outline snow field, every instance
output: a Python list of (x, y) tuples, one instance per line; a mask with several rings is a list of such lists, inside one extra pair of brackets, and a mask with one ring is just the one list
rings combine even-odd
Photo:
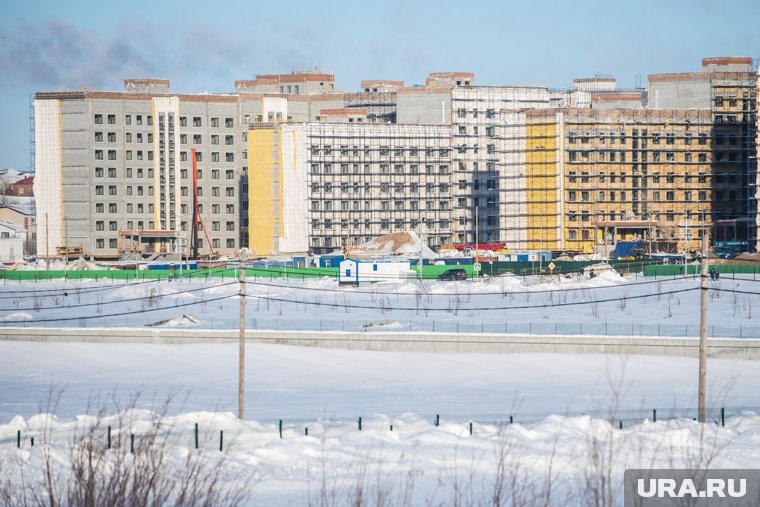
[[(252, 279), (247, 286), (247, 321), (251, 328), (289, 330), (332, 330), (361, 331), (384, 330), (550, 334), (698, 336), (699, 282), (697, 277), (654, 279), (638, 276), (622, 277), (612, 270), (592, 279), (569, 277), (506, 277), (462, 282), (390, 283), (367, 287), (340, 287), (333, 279), (289, 280)], [(188, 315), (198, 319), (193, 328), (236, 329), (238, 325), (238, 284), (233, 280), (212, 279), (208, 281), (179, 280), (172, 282), (65, 281), (36, 283), (10, 283), (0, 286), (0, 325), (47, 327), (138, 327), (161, 321), (168, 326)], [(760, 326), (754, 318), (760, 306), (760, 282), (749, 276), (711, 282), (709, 309), (709, 335), (717, 337), (760, 337)]]

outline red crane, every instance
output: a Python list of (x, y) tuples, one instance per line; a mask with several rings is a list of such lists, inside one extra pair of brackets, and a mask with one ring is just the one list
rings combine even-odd
[(198, 228), (202, 227), (211, 255), (209, 256), (213, 256), (214, 252), (212, 244), (209, 238), (207, 230), (199, 212), (198, 195), (198, 172), (197, 167), (196, 148), (191, 149), (192, 159), (192, 183), (193, 199), (192, 218), (191, 241), (193, 256), (194, 259), (198, 259)]

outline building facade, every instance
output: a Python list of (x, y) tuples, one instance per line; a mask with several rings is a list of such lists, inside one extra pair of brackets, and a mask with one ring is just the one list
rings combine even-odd
[(656, 247), (696, 250), (703, 230), (719, 241), (757, 242), (758, 75), (749, 57), (704, 58), (700, 72), (650, 75), (646, 88), (620, 92), (613, 77), (577, 78), (569, 90), (553, 90), (543, 86), (480, 86), (471, 72), (430, 73), (424, 85), (408, 86), (393, 80), (362, 80), (360, 92), (335, 91), (333, 75), (312, 71), (236, 81), (233, 94), (171, 94), (168, 80), (126, 80), (124, 92), (69, 92), (37, 93), (35, 103), (37, 226), (37, 253), (52, 256), (60, 246), (79, 247), (88, 255), (100, 258), (187, 252), (193, 226), (192, 149), (197, 153), (198, 209), (207, 234), (199, 233), (199, 254), (228, 253), (250, 245), (258, 252), (323, 252), (368, 240), (375, 235), (412, 229), (423, 233), (431, 246), (452, 243), (505, 243), (508, 248), (605, 253), (620, 239), (645, 238)]
[(345, 246), (364, 243), (379, 235), (410, 230), (418, 232), (432, 247), (452, 242), (452, 214), (451, 129), (445, 126), (355, 124), (345, 123), (306, 123), (251, 127), (248, 139), (251, 169), (249, 220), (252, 232), (250, 246), (259, 255), (306, 252), (325, 253)]

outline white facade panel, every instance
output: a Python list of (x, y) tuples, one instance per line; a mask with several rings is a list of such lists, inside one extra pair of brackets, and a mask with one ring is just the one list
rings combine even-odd
[(43, 234), (39, 234), (37, 238), (37, 253), (41, 256), (50, 256), (55, 255), (57, 246), (63, 245), (63, 212), (61, 124), (61, 101), (56, 99), (44, 100), (36, 99), (34, 103), (35, 125), (35, 167), (34, 194), (36, 198), (36, 220)]

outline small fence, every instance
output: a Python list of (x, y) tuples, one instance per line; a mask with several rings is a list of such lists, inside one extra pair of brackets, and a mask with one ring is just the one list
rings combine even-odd
[[(612, 414), (601, 411), (567, 412), (563, 414), (531, 412), (494, 416), (487, 414), (466, 420), (460, 418), (446, 419), (437, 414), (428, 418), (433, 427), (458, 425), (471, 436), (492, 435), (492, 431), (481, 431), (486, 426), (503, 428), (511, 424), (535, 424), (552, 415), (561, 415), (567, 417), (587, 416), (608, 421), (612, 426), (620, 430), (646, 422), (657, 422), (697, 420), (697, 412), (695, 408), (680, 409), (676, 408), (664, 409), (648, 409), (620, 410)], [(341, 427), (351, 431), (375, 430), (398, 431), (399, 425), (392, 419), (366, 418), (359, 416), (354, 418), (256, 420), (260, 429), (249, 433), (261, 436), (261, 432), (270, 432), (272, 439), (290, 439), (302, 436), (322, 436), (326, 430)], [(178, 427), (165, 427), (156, 431), (168, 438), (160, 440), (158, 445), (168, 442), (197, 449), (206, 448), (224, 450), (226, 429), (228, 437), (241, 438), (249, 432), (243, 427), (220, 426), (213, 428), (203, 428), (196, 422), (194, 428)], [(46, 433), (42, 431), (3, 429), (0, 433), (0, 445), (12, 445), (18, 448), (33, 448), (40, 445), (44, 440), (58, 442), (71, 440), (66, 437), (54, 438), (57, 432), (53, 429)], [(107, 449), (120, 445), (129, 447), (132, 453), (141, 436), (135, 430), (104, 426), (92, 436)], [(754, 416), (760, 409), (756, 407), (706, 407), (706, 423), (724, 426), (728, 418)], [(85, 432), (85, 439), (91, 435)]]
[[(528, 335), (589, 336), (632, 337), (638, 336), (657, 337), (699, 337), (699, 324), (626, 323), (584, 322), (578, 323), (556, 322), (541, 322), (467, 323), (460, 320), (449, 321), (432, 319), (416, 321), (382, 320), (299, 320), (294, 316), (275, 319), (252, 318), (246, 321), (246, 327), (250, 330), (272, 331), (355, 332), (367, 333), (386, 332), (406, 333), (411, 332), (450, 334), (455, 333)], [(167, 329), (144, 326), (137, 327), (133, 318), (121, 316), (81, 319), (65, 321), (36, 322), (32, 320), (7, 324), (0, 320), (0, 327), (27, 328), (114, 328)], [(746, 325), (732, 326), (708, 325), (707, 332), (710, 338), (760, 338), (760, 325)], [(239, 330), (239, 320), (232, 318), (213, 318), (192, 325), (171, 329), (188, 329)]]

